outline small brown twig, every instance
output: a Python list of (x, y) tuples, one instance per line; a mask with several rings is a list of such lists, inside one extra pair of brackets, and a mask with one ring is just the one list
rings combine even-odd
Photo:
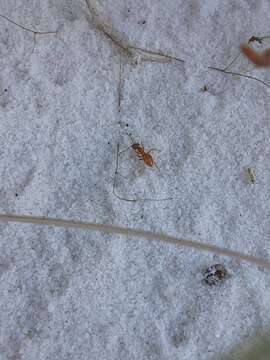
[(119, 76), (118, 93), (118, 111), (120, 114), (121, 110), (122, 94), (122, 57), (120, 54), (119, 69)]
[(133, 58), (134, 54), (129, 50), (128, 45), (125, 44), (124, 40), (120, 39), (120, 37), (112, 32), (96, 12), (94, 7), (90, 4), (90, 0), (85, 0), (88, 9), (90, 14), (92, 17), (95, 27), (114, 43), (115, 46), (123, 52), (129, 57)]
[(36, 37), (37, 35), (41, 35), (54, 34), (58, 32), (57, 30), (53, 31), (49, 31), (43, 32), (34, 30), (26, 27), (16, 22), (1, 14), (0, 13), (0, 17), (20, 28), (25, 31), (33, 33), (34, 37), (34, 44), (32, 52), (33, 52), (36, 44)]
[(104, 22), (96, 12), (94, 7), (91, 3), (91, 0), (85, 0), (87, 6), (90, 14), (92, 17), (95, 27), (114, 43), (115, 46), (120, 50), (122, 54), (126, 54), (129, 59), (136, 60), (137, 55), (146, 56), (141, 60), (145, 61), (156, 62), (167, 62), (173, 60), (181, 62), (184, 62), (184, 60), (165, 54), (162, 52), (148, 50), (133, 46), (128, 43), (121, 35), (116, 33), (115, 29), (110, 29), (108, 25), (104, 23)]
[(252, 76), (239, 73), (235, 72), (227, 71), (226, 70), (214, 67), (208, 67), (208, 69), (209, 69), (221, 72), (226, 74), (235, 75), (242, 77), (243, 77), (257, 81), (263, 84), (268, 87), (270, 87), (270, 85), (265, 82), (264, 81)]

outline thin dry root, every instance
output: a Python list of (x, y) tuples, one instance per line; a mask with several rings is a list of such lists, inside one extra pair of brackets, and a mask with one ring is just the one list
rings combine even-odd
[(163, 63), (168, 62), (174, 60), (180, 62), (184, 62), (182, 59), (169, 55), (162, 53), (164, 52), (154, 51), (144, 49), (130, 45), (126, 40), (124, 40), (122, 35), (117, 33), (114, 29), (110, 29), (108, 25), (104, 23), (104, 22), (97, 13), (94, 7), (91, 3), (91, 0), (85, 0), (90, 14), (92, 16), (92, 20), (96, 28), (101, 32), (108, 38), (109, 38), (122, 55), (126, 55), (131, 61), (137, 63), (138, 60), (145, 61)]
[(221, 72), (226, 74), (235, 75), (242, 77), (243, 77), (260, 82), (261, 83), (267, 87), (270, 87), (270, 85), (265, 82), (264, 81), (259, 79), (252, 76), (239, 73), (227, 71), (226, 70), (214, 67), (208, 67), (208, 69), (209, 69)]
[(0, 13), (0, 17), (4, 19), (14, 25), (20, 28), (25, 31), (33, 33), (34, 37), (33, 41), (34, 43), (32, 51), (33, 54), (35, 48), (36, 42), (36, 36), (39, 35), (43, 35), (54, 34), (58, 32), (57, 30), (53, 31), (49, 31), (43, 32), (34, 30), (26, 27), (20, 24), (19, 24), (5, 16), (1, 14)]

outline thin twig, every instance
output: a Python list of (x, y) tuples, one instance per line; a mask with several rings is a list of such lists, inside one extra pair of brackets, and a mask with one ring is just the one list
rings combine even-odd
[(89, 0), (85, 0), (88, 9), (90, 14), (92, 16), (95, 23), (96, 28), (99, 30), (107, 37), (119, 48), (126, 53), (129, 57), (133, 57), (133, 54), (129, 49), (128, 45), (125, 44), (123, 40), (119, 39), (115, 34), (108, 30), (108, 26), (100, 19), (99, 15), (97, 15), (95, 10), (93, 6), (90, 4)]
[[(150, 56), (150, 59), (145, 59), (145, 61), (161, 62), (174, 60), (179, 62), (183, 62), (185, 61), (181, 59), (167, 54), (165, 54), (162, 52), (154, 51), (145, 49), (138, 47), (133, 46), (129, 46), (129, 48), (140, 52), (143, 54)], [(156, 58), (159, 57), (160, 59)]]
[(225, 71), (229, 69), (238, 59), (241, 55), (240, 51), (237, 55), (238, 56), (235, 56), (231, 62), (223, 69)]
[(19, 24), (5, 16), (1, 14), (0, 13), (0, 17), (1, 17), (11, 23), (17, 26), (26, 31), (41, 35), (48, 34), (57, 33), (57, 29), (56, 31), (49, 31), (43, 32), (34, 30), (26, 27), (20, 24)]
[(221, 72), (226, 74), (235, 75), (242, 77), (243, 77), (257, 81), (263, 84), (268, 87), (270, 87), (270, 85), (265, 82), (264, 81), (259, 79), (252, 76), (239, 73), (228, 71), (226, 71), (226, 70), (214, 67), (208, 67), (208, 69), (209, 69)]
[(25, 31), (33, 33), (34, 37), (34, 43), (32, 52), (32, 54), (35, 48), (36, 42), (36, 37), (37, 35), (41, 35), (54, 34), (58, 32), (57, 30), (53, 31), (47, 31), (43, 32), (34, 30), (26, 27), (16, 22), (1, 14), (0, 13), (0, 17), (11, 23)]
[(38, 34), (34, 33), (33, 45), (32, 52), (33, 54), (35, 49), (36, 43), (36, 35)]
[(208, 252), (223, 256), (227, 256), (259, 266), (264, 268), (270, 271), (270, 263), (268, 260), (250, 255), (244, 254), (240, 252), (205, 243), (204, 243), (178, 238), (164, 234), (134, 229), (105, 224), (101, 224), (71, 220), (67, 220), (52, 218), (19, 215), (7, 214), (0, 214), (0, 220), (7, 222), (29, 223), (31, 224), (51, 226), (69, 228), (73, 228), (86, 230), (99, 231), (105, 233), (122, 235), (141, 238), (151, 241), (156, 240), (180, 246), (191, 248), (196, 250)]
[(122, 57), (120, 54), (119, 70), (119, 77), (118, 94), (118, 111), (120, 114), (121, 110), (122, 94)]
[(134, 59), (135, 57), (134, 51), (143, 54), (149, 57), (141, 59), (145, 61), (160, 62), (167, 62), (171, 60), (179, 61), (180, 62), (184, 62), (184, 60), (165, 54), (161, 52), (148, 50), (133, 46), (129, 44), (113, 31), (109, 28), (99, 16), (96, 12), (94, 7), (90, 4), (90, 0), (85, 0), (87, 6), (90, 14), (91, 14), (93, 19), (95, 23), (96, 28), (99, 30), (107, 37), (119, 48), (127, 54), (130, 58)]
[(120, 48), (130, 56), (133, 57), (133, 55), (131, 51), (130, 51), (128, 46), (123, 45), (123, 42), (117, 39), (114, 35), (110, 33), (106, 30), (105, 30), (104, 26), (100, 24), (99, 29), (100, 30), (117, 46)]

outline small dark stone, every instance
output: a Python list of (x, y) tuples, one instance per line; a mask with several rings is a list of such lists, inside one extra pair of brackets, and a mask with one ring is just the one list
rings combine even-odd
[(204, 85), (202, 89), (200, 89), (204, 92), (208, 91), (208, 89), (207, 85)]
[(15, 193), (15, 197), (18, 197), (18, 193)]
[(127, 122), (125, 126), (128, 127), (129, 125)]
[(217, 285), (223, 281), (227, 276), (228, 275), (227, 271), (223, 265), (221, 264), (214, 264), (206, 269), (204, 272), (204, 282), (208, 285), (210, 286)]

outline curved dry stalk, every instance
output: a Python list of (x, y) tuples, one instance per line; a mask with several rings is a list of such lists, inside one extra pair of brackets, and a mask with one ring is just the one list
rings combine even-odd
[(268, 87), (270, 87), (270, 85), (265, 82), (264, 81), (252, 76), (239, 73), (228, 71), (226, 71), (226, 70), (214, 67), (208, 67), (208, 69), (209, 69), (221, 72), (226, 74), (235, 75), (242, 77), (243, 77), (257, 81), (263, 84)]
[(104, 23), (104, 22), (96, 12), (95, 8), (94, 7), (90, 2), (90, 0), (85, 0), (89, 13), (92, 17), (92, 21), (97, 30), (98, 30), (103, 33), (106, 37), (110, 39), (116, 47), (117, 48), (123, 53), (124, 52), (127, 56), (128, 57), (133, 58), (134, 54), (130, 50), (128, 46), (124, 40), (120, 38), (119, 34), (116, 34), (116, 32), (112, 30), (114, 29), (109, 29), (108, 25)]
[(47, 31), (43, 32), (41, 31), (37, 31), (26, 27), (10, 19), (4, 15), (0, 14), (0, 17), (20, 28), (25, 31), (33, 33), (34, 37), (34, 43), (32, 52), (34, 51), (36, 43), (36, 37), (37, 35), (41, 35), (54, 34), (58, 32), (57, 30), (53, 31)]
[(41, 35), (57, 33), (57, 30), (53, 31), (49, 31), (43, 32), (34, 30), (26, 27), (20, 24), (19, 24), (5, 16), (1, 14), (0, 13), (0, 17), (4, 18), (4, 19), (22, 29), (26, 31), (31, 32), (35, 34)]
[(94, 7), (91, 3), (91, 0), (85, 0), (88, 9), (95, 27), (100, 31), (108, 38), (112, 41), (117, 48), (128, 57), (134, 60), (139, 56), (143, 61), (156, 62), (167, 62), (173, 60), (181, 62), (184, 62), (184, 60), (178, 58), (170, 55), (164, 54), (163, 52), (155, 51), (144, 49), (130, 45), (128, 41), (124, 40), (122, 35), (118, 33), (113, 29), (108, 26), (100, 17), (97, 13)]
[(270, 271), (270, 263), (268, 260), (250, 255), (247, 255), (240, 252), (204, 243), (178, 238), (172, 236), (146, 231), (127, 228), (111, 225), (77, 221), (73, 220), (67, 220), (52, 218), (7, 214), (0, 214), (0, 220), (6, 222), (13, 222), (24, 223), (69, 228), (73, 228), (85, 230), (97, 231), (105, 233), (129, 236), (133, 237), (142, 238), (150, 241), (155, 240), (202, 251), (213, 253), (218, 255), (231, 257), (243, 261), (260, 266)]

